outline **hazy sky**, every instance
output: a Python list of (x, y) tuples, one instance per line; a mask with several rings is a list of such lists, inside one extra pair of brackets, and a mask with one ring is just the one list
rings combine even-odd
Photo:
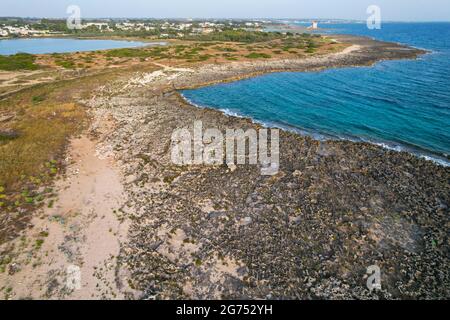
[(450, 0), (296, 0), (163, 0), (159, 1), (149, 0), (0, 0), (0, 16), (43, 17), (67, 17), (66, 8), (70, 5), (79, 5), (83, 17), (150, 17), (161, 18), (165, 17), (196, 18), (206, 17), (211, 18), (261, 18), (265, 17), (280, 18), (332, 18), (355, 19), (367, 19), (366, 9), (370, 5), (378, 5), (381, 9), (383, 20), (419, 21), (450, 21)]

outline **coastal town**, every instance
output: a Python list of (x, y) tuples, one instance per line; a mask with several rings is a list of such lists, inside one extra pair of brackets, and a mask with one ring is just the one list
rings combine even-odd
[(275, 22), (267, 20), (195, 20), (191, 19), (173, 20), (151, 20), (109, 19), (83, 20), (80, 26), (73, 30), (67, 27), (65, 20), (40, 19), (4, 18), (0, 22), (0, 37), (39, 37), (43, 36), (80, 35), (98, 34), (103, 35), (124, 34), (137, 34), (157, 38), (183, 38), (187, 36), (203, 35), (228, 30), (239, 30), (243, 29), (251, 31), (263, 31), (266, 26), (275, 24)]
[[(202, 35), (207, 35), (216, 32), (221, 32), (233, 30), (241, 30), (259, 32), (279, 32), (283, 34), (290, 32), (302, 32), (319, 29), (319, 21), (315, 20), (311, 20), (293, 21), (299, 25), (294, 29), (290, 26), (291, 21), (263, 19), (259, 20), (250, 20), (228, 19), (223, 20), (213, 19), (209, 20), (179, 19), (166, 19), (162, 20), (150, 19), (90, 19), (82, 20), (81, 25), (74, 29), (68, 28), (66, 20), (54, 19), (0, 18), (0, 38), (50, 37), (65, 36), (135, 36), (151, 38), (161, 38), (180, 39)], [(322, 21), (325, 23), (330, 23), (333, 21)]]

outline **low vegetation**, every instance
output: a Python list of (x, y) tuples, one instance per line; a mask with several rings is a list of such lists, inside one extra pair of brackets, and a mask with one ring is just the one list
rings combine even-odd
[(109, 50), (106, 54), (106, 56), (111, 57), (125, 58), (144, 57), (148, 57), (150, 56), (150, 52), (145, 50), (128, 48), (124, 48), (122, 49), (117, 49)]
[[(338, 51), (341, 45), (334, 43), (330, 40), (317, 35), (303, 34), (287, 34), (240, 30), (225, 30), (227, 31), (188, 37), (182, 41), (169, 42), (166, 46), (114, 49), (106, 51), (80, 52), (65, 54), (38, 55), (20, 54), (9, 56), (0, 56), (0, 70), (14, 71), (19, 70), (35, 70), (40, 68), (44, 70), (54, 70), (55, 66), (71, 71), (77, 69), (101, 70), (108, 67), (127, 66), (134, 64), (156, 61), (169, 64), (200, 63), (205, 62), (224, 63), (228, 61), (280, 58), (296, 58), (310, 54)], [(24, 85), (34, 79), (23, 79)], [(22, 85), (19, 81), (13, 84), (10, 80), (10, 84)]]
[(222, 32), (215, 32), (208, 34), (188, 37), (186, 38), (195, 40), (204, 41), (211, 41), (232, 42), (253, 43), (260, 42), (264, 42), (276, 39), (279, 39), (283, 37), (282, 33), (274, 32), (246, 31), (244, 30), (227, 30)]
[(74, 62), (75, 61), (69, 60), (55, 60), (55, 64), (58, 66), (62, 67), (66, 69), (74, 69), (76, 66)]
[[(329, 51), (332, 44), (330, 40), (315, 35), (305, 34), (299, 34), (283, 35), (275, 33), (264, 33), (261, 35), (257, 32), (237, 31), (220, 33), (220, 37), (216, 35), (212, 34), (200, 37), (203, 41), (187, 41), (179, 42), (175, 44), (162, 47), (142, 48), (115, 49), (103, 53), (103, 57), (112, 64), (123, 63), (129, 61), (138, 61), (142, 62), (154, 60), (162, 60), (173, 63), (186, 63), (213, 61), (216, 63), (249, 59), (270, 59), (274, 56), (279, 57), (291, 57), (295, 58), (306, 54), (310, 54), (320, 52), (323, 47), (327, 46), (326, 51)], [(194, 37), (198, 40), (199, 37)]]
[(0, 54), (0, 70), (10, 71), (23, 70), (36, 70), (39, 68), (37, 64), (35, 64), (36, 57), (34, 55), (23, 53), (18, 53), (18, 54), (6, 56)]
[[(0, 122), (0, 244), (15, 231), (15, 221), (26, 221), (27, 212), (43, 204), (51, 189), (49, 187), (56, 174), (60, 173), (63, 168), (62, 157), (69, 138), (81, 131), (87, 118), (83, 107), (75, 102), (75, 97), (87, 98), (90, 94), (92, 89), (109, 79), (113, 78), (116, 73), (112, 72), (106, 72), (75, 80), (63, 81), (56, 81), (49, 84), (39, 85), (22, 91), (0, 101), (0, 118), (7, 119)], [(5, 220), (5, 214), (10, 217)]]
[[(45, 163), (56, 158), (68, 136), (78, 128), (84, 113), (81, 107), (69, 102), (60, 103), (52, 102), (45, 102), (40, 94), (36, 94), (28, 102), (22, 101), (8, 112), (16, 112), (16, 120), (2, 125), (3, 129), (0, 136), (0, 185), (10, 191), (17, 191), (28, 181), (45, 181), (54, 170), (45, 170)], [(2, 103), (0, 107), (3, 112), (7, 107)]]
[(272, 57), (268, 54), (262, 53), (250, 53), (250, 54), (245, 56), (246, 58), (253, 59), (259, 59), (261, 58), (268, 59)]

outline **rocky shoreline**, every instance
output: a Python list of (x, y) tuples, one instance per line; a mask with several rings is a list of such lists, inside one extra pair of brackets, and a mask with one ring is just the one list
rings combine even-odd
[[(260, 128), (248, 119), (231, 117), (215, 110), (197, 108), (186, 103), (177, 93), (177, 89), (195, 87), (277, 71), (313, 71), (325, 68), (367, 65), (386, 59), (413, 59), (425, 51), (358, 37), (338, 36), (338, 41), (351, 43), (353, 48), (343, 53), (299, 60), (235, 63), (224, 65), (206, 65), (190, 69), (166, 68), (119, 81), (101, 88), (86, 104), (95, 119), (111, 119), (115, 124), (115, 129), (104, 135), (93, 126), (92, 131), (100, 140), (97, 153), (113, 155), (124, 177), (126, 203), (119, 211), (124, 219), (130, 219), (128, 239), (121, 249), (118, 268), (127, 270), (129, 286), (141, 293), (138, 298), (149, 299), (230, 299), (425, 299), (450, 297), (449, 250), (449, 230), (450, 170), (406, 153), (392, 152), (370, 144), (341, 141), (320, 142), (285, 131), (280, 132), (280, 172), (275, 176), (261, 176), (258, 166), (241, 165), (231, 168), (225, 166), (175, 166), (170, 159), (170, 141), (173, 130), (180, 128), (192, 128), (194, 121), (201, 120), (206, 128)], [(366, 269), (372, 265), (380, 266), (382, 291), (370, 292), (366, 286)]]
[(343, 35), (337, 35), (332, 38), (341, 43), (345, 43), (349, 45), (344, 51), (332, 54), (328, 54), (323, 56), (317, 56), (295, 60), (275, 60), (251, 62), (239, 62), (222, 65), (213, 66), (209, 65), (204, 68), (203, 72), (199, 72), (194, 75), (190, 75), (188, 79), (180, 78), (173, 81), (173, 86), (177, 89), (190, 89), (222, 82), (227, 82), (252, 77), (263, 74), (278, 72), (310, 72), (333, 68), (355, 67), (362, 66), (369, 66), (384, 60), (409, 59), (415, 59), (419, 56), (427, 53), (427, 51), (409, 47), (394, 43), (377, 41), (364, 37), (349, 36)]

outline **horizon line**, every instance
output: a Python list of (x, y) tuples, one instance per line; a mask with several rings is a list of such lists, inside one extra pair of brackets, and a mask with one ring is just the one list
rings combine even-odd
[[(120, 19), (159, 20), (205, 20), (209, 19), (220, 20), (338, 20), (359, 22), (366, 21), (365, 19), (343, 18), (287, 18), (265, 17), (252, 17), (254, 18), (246, 17), (190, 17), (120, 17), (86, 17), (81, 19), (87, 20), (102, 19)], [(59, 20), (63, 20), (67, 19), (67, 16), (59, 17), (17, 16), (0, 16), (0, 19), (10, 18), (29, 19), (40, 19)], [(450, 20), (401, 20), (385, 19), (384, 22), (388, 22), (417, 23), (450, 22)]]

